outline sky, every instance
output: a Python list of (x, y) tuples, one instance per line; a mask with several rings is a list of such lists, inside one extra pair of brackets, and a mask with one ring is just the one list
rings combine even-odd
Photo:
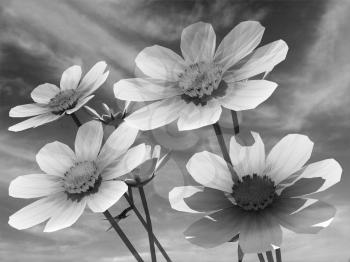
[[(19, 120), (8, 118), (10, 107), (31, 102), (30, 93), (37, 85), (47, 82), (57, 84), (63, 71), (68, 67), (75, 64), (81, 65), (85, 72), (98, 61), (106, 60), (112, 74), (89, 104), (101, 112), (101, 103), (105, 102), (115, 109), (123, 107), (123, 102), (114, 99), (112, 87), (117, 80), (134, 76), (136, 55), (145, 47), (158, 44), (179, 52), (181, 30), (191, 23), (202, 21), (212, 23), (219, 42), (239, 21), (252, 20), (260, 21), (266, 28), (262, 44), (281, 39), (285, 40), (289, 46), (287, 58), (268, 75), (268, 79), (280, 85), (270, 98), (256, 109), (239, 113), (239, 119), (243, 135), (250, 130), (258, 131), (269, 149), (286, 134), (297, 133), (308, 135), (316, 144), (310, 162), (334, 157), (343, 167), (342, 181), (319, 197), (336, 206), (338, 211), (332, 224), (317, 235), (298, 235), (285, 231), (282, 249), (284, 260), (291, 262), (350, 261), (350, 222), (350, 176), (350, 138), (350, 53), (348, 49), (350, 41), (350, 0), (280, 0), (240, 1), (218, 0), (214, 1), (116, 0), (64, 0), (60, 1), (38, 0), (0, 0), (0, 219), (0, 262), (61, 262), (65, 261), (130, 262), (134, 261), (118, 237), (111, 231), (106, 232), (108, 225), (101, 215), (86, 211), (76, 224), (69, 228), (53, 233), (42, 233), (43, 224), (21, 232), (8, 226), (8, 216), (32, 201), (8, 197), (8, 186), (11, 180), (20, 175), (39, 172), (34, 156), (46, 143), (57, 140), (73, 146), (76, 129), (72, 120), (65, 118), (47, 125), (18, 133), (10, 133), (7, 128)], [(213, 249), (205, 249), (192, 245), (184, 239), (182, 232), (199, 217), (172, 210), (167, 199), (168, 192), (175, 186), (195, 184), (183, 166), (193, 153), (205, 150), (220, 153), (213, 130), (209, 127), (189, 132), (178, 132), (174, 124), (166, 127), (143, 133), (137, 140), (162, 145), (164, 149), (173, 151), (172, 158), (160, 171), (155, 179), (145, 189), (148, 197), (156, 235), (174, 261), (219, 261), (237, 261), (237, 243), (228, 243)], [(148, 242), (146, 232), (138, 223), (134, 214), (120, 224), (144, 258), (148, 257)], [(224, 112), (220, 120), (228, 140), (231, 132), (228, 112)], [(110, 211), (116, 215), (127, 205), (121, 200)], [(257, 256), (247, 254), (245, 262), (257, 261)], [(78, 112), (78, 116), (85, 122), (89, 117), (83, 112)]]

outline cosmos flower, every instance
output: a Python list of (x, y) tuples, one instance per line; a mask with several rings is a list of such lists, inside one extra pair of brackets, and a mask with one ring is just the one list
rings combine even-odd
[(10, 127), (9, 130), (16, 132), (35, 127), (57, 120), (65, 114), (72, 114), (78, 110), (91, 99), (95, 96), (92, 93), (102, 85), (108, 77), (109, 71), (105, 72), (106, 66), (106, 62), (102, 61), (95, 64), (85, 76), (81, 79), (82, 72), (81, 67), (77, 65), (70, 67), (63, 72), (60, 83), (60, 88), (55, 85), (47, 83), (37, 86), (31, 93), (31, 97), (35, 103), (17, 106), (11, 109), (9, 113), (9, 117), (32, 117), (24, 121)]
[(253, 50), (259, 45), (265, 28), (259, 22), (247, 21), (239, 24), (229, 32), (215, 51), (216, 41), (216, 36), (211, 24), (199, 22), (186, 27), (183, 31), (181, 37), (181, 49), (183, 58), (170, 49), (156, 45), (146, 48), (139, 53), (135, 60), (136, 66), (147, 76), (143, 78), (122, 79), (114, 85), (115, 98), (132, 101), (157, 101), (136, 111), (125, 119), (130, 124), (142, 130), (153, 129), (165, 125), (178, 119), (177, 123), (179, 130), (189, 130), (212, 124), (218, 121), (223, 107), (237, 111), (253, 109), (268, 98), (277, 87), (276, 83), (264, 80), (247, 80), (254, 76), (271, 71), (276, 65), (285, 59), (288, 49), (287, 45), (282, 39)]
[(104, 212), (120, 199), (127, 190), (127, 185), (122, 181), (114, 179), (129, 172), (139, 165), (143, 161), (142, 157), (145, 153), (146, 149), (145, 143), (128, 149), (135, 141), (138, 131), (124, 123), (119, 126), (108, 138), (101, 149), (103, 134), (102, 124), (97, 121), (90, 121), (81, 126), (77, 133), (75, 141), (75, 153), (66, 145), (57, 141), (46, 145), (40, 150), (36, 157), (38, 165), (45, 174), (33, 174), (21, 176), (12, 181), (9, 187), (9, 195), (18, 198), (41, 198), (10, 216), (9, 223), (12, 227), (19, 229), (26, 229), (48, 220), (44, 232), (52, 232), (72, 225), (80, 217), (87, 204), (93, 212)]
[(160, 169), (167, 161), (169, 159), (170, 153), (167, 154), (160, 158), (161, 148), (159, 145), (154, 146), (153, 151), (151, 145), (146, 145), (146, 150), (141, 164), (129, 173), (126, 177), (124, 181), (130, 186), (135, 187), (139, 186), (143, 186), (149, 182), (154, 178), (156, 171)]
[(280, 246), (282, 241), (281, 226), (297, 233), (316, 233), (329, 224), (335, 214), (335, 207), (308, 195), (323, 191), (340, 181), (342, 169), (335, 159), (328, 159), (303, 166), (311, 156), (313, 144), (307, 136), (296, 134), (289, 134), (276, 144), (265, 159), (265, 145), (258, 134), (252, 132), (255, 142), (252, 146), (241, 146), (233, 136), (230, 143), (230, 156), (237, 178), (231, 174), (226, 163), (221, 157), (206, 151), (193, 155), (187, 165), (187, 169), (192, 177), (202, 186), (175, 187), (169, 194), (170, 203), (173, 208), (180, 211), (196, 213), (204, 212), (205, 216), (191, 225), (184, 233), (187, 239), (192, 243), (206, 248), (214, 247), (229, 241), (235, 237), (239, 236), (238, 241), (244, 253), (255, 253), (264, 252)]

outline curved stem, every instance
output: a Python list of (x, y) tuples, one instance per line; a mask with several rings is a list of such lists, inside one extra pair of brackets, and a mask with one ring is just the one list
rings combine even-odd
[(271, 251), (267, 251), (266, 254), (268, 262), (274, 262), (274, 259)]
[(275, 251), (276, 255), (276, 261), (278, 262), (282, 262), (282, 259), (280, 247), (279, 249), (278, 247)]
[(259, 253), (257, 254), (260, 262), (265, 262), (265, 261), (264, 257), (262, 253)]
[[(147, 224), (146, 222), (139, 211), (136, 207), (131, 199), (131, 197), (126, 194), (124, 194), (125, 199), (126, 199), (129, 204), (133, 209), (136, 215), (142, 224), (145, 228), (147, 231)], [(168, 262), (172, 262), (171, 260), (157, 238), (156, 237), (152, 231), (154, 241), (159, 250), (162, 254), (166, 260)], [(130, 190), (128, 191), (132, 193), (132, 191)]]
[(147, 201), (144, 190), (142, 186), (140, 186), (139, 188), (138, 186), (142, 203), (146, 217), (147, 225), (147, 229), (149, 241), (151, 257), (152, 262), (156, 262), (156, 257), (154, 243), (154, 239), (153, 235), (152, 224), (150, 215), (148, 207)]
[(234, 181), (235, 181), (239, 180), (238, 176), (234, 170), (232, 164), (231, 159), (229, 155), (228, 150), (226, 146), (221, 128), (218, 122), (216, 122), (213, 126), (219, 144), (222, 152), (223, 157), (226, 162), (229, 169), (232, 175)]
[(125, 234), (116, 221), (113, 217), (108, 210), (107, 210), (103, 212), (103, 213), (107, 219), (123, 241), (126, 246), (127, 246), (129, 250), (138, 262), (143, 262), (143, 260), (134, 247)]
[(78, 128), (79, 127), (82, 125), (80, 121), (76, 115), (77, 114), (74, 113), (70, 114), (70, 115), (74, 121)]
[(237, 112), (232, 110), (231, 111), (232, 121), (233, 123), (234, 133), (236, 136), (239, 132), (240, 131), (238, 118), (237, 116)]

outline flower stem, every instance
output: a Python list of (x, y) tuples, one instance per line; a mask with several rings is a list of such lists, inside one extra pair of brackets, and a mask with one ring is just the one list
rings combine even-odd
[(239, 244), (238, 245), (238, 262), (242, 262), (243, 260), (244, 254)]
[[(129, 196), (128, 194), (124, 194), (125, 199), (126, 199), (129, 204), (133, 209), (138, 218), (147, 231), (148, 229), (147, 224), (146, 222), (139, 211), (134, 204), (132, 200), (132, 192), (130, 188), (129, 192)], [(168, 262), (172, 262), (172, 261), (162, 246), (159, 241), (156, 237), (152, 231), (154, 241), (159, 250), (162, 254), (166, 260)], [(131, 195), (130, 193), (131, 191)]]
[(240, 130), (239, 127), (239, 123), (237, 115), (237, 112), (232, 110), (231, 109), (232, 122), (233, 120), (234, 134), (236, 135), (238, 134)]
[(70, 114), (72, 118), (77, 126), (78, 127), (80, 127), (82, 125), (80, 121), (76, 115), (77, 114), (74, 113)]
[(274, 259), (271, 251), (267, 251), (266, 254), (268, 262), (274, 262)]
[(275, 250), (276, 256), (276, 262), (282, 262), (282, 259), (281, 252), (280, 248), (278, 248)]
[(152, 224), (149, 210), (148, 206), (147, 201), (143, 187), (144, 186), (139, 186), (141, 187), (138, 187), (142, 203), (143, 207), (146, 217), (147, 225), (147, 229), (149, 241), (151, 257), (151, 261), (154, 262), (156, 262), (156, 256), (154, 244), (154, 239), (153, 235)]
[(107, 209), (106, 211), (102, 212), (113, 227), (123, 241), (126, 246), (127, 246), (129, 250), (138, 262), (143, 262), (143, 260), (134, 247), (125, 234), (119, 226), (115, 219), (113, 217)]
[(235, 181), (239, 180), (238, 176), (234, 170), (233, 169), (232, 163), (226, 146), (221, 128), (218, 122), (216, 122), (213, 126), (219, 144), (222, 152), (223, 157), (226, 162), (229, 169), (233, 177), (234, 182)]
[(259, 253), (257, 254), (260, 262), (265, 262), (265, 261), (264, 257), (262, 253)]

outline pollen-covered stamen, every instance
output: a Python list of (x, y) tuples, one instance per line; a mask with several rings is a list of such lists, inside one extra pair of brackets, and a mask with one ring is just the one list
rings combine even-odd
[(100, 178), (99, 175), (98, 169), (95, 163), (90, 161), (86, 161), (82, 162), (77, 162), (64, 174), (63, 183), (65, 190), (68, 194), (75, 194), (84, 193), (90, 190), (94, 189), (95, 186)]
[(75, 107), (77, 103), (78, 97), (76, 90), (72, 89), (66, 89), (68, 90), (63, 90), (59, 92), (56, 96), (51, 99), (48, 104), (54, 114), (60, 114), (67, 110)]
[(186, 68), (184, 72), (179, 75), (179, 85), (187, 96), (195, 98), (202, 98), (203, 96), (207, 96), (212, 95), (213, 91), (217, 89), (221, 81), (222, 73), (222, 67), (214, 63), (200, 62), (193, 64)]
[(256, 211), (261, 210), (269, 206), (273, 201), (275, 197), (275, 191), (276, 187), (273, 181), (269, 177), (265, 176), (259, 176), (255, 174), (251, 175), (246, 175), (240, 180), (234, 184), (232, 196), (233, 196), (238, 206), (247, 211), (255, 210)]

